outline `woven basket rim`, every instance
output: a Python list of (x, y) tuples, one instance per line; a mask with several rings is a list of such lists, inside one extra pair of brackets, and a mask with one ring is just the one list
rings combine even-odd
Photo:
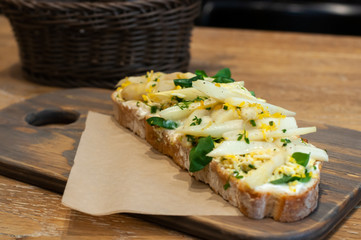
[(182, 0), (184, 1), (178, 0), (109, 0), (101, 2), (87, 1), (73, 0), (70, 2), (64, 2), (60, 0), (5, 0), (1, 0), (0, 4), (1, 6), (1, 2), (6, 3), (13, 4), (19, 7), (31, 9), (39, 11), (40, 10), (50, 10), (59, 11), (72, 9), (77, 10), (81, 9), (85, 10), (94, 11), (99, 9), (113, 11), (118, 8), (122, 10), (128, 9), (129, 10), (142, 10), (142, 12), (147, 11), (154, 9), (154, 4), (160, 4), (168, 7), (167, 8), (171, 9), (171, 3), (183, 3), (187, 4), (194, 3), (200, 0)]
[(186, 71), (190, 60), (189, 46), (193, 22), (200, 10), (201, 0), (109, 0), (93, 2), (89, 0), (69, 0), (65, 2), (58, 0), (0, 0), (0, 5), (4, 14), (10, 21), (19, 47), (19, 51), (22, 68), (25, 78), (42, 84), (66, 87), (113, 87), (119, 79), (126, 76), (142, 74), (151, 69), (167, 72)]

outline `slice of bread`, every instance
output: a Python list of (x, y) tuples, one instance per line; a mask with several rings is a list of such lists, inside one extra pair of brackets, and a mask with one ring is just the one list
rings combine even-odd
[[(244, 124), (238, 132), (245, 134), (238, 134), (238, 141), (228, 141), (223, 138), (220, 143), (214, 142), (216, 146), (212, 152), (207, 154), (214, 155), (209, 163), (200, 170), (189, 172), (193, 177), (207, 184), (217, 193), (230, 203), (236, 207), (246, 216), (256, 219), (261, 219), (265, 217), (271, 217), (278, 221), (285, 222), (291, 222), (299, 220), (307, 216), (317, 207), (318, 199), (318, 187), (322, 162), (316, 159), (317, 155), (313, 154), (307, 165), (303, 167), (298, 164), (281, 157), (277, 161), (277, 156), (284, 156), (284, 149), (288, 142), (273, 136), (277, 136), (277, 129), (261, 131), (268, 144), (273, 144), (280, 140), (276, 152), (276, 148), (266, 153), (260, 152), (256, 145), (255, 151), (244, 154), (234, 154), (226, 155), (221, 152), (223, 146), (230, 144), (251, 146), (259, 138), (257, 130), (252, 132), (252, 127)], [(155, 79), (159, 82), (177, 78), (175, 74), (171, 75), (158, 73), (157, 77), (150, 78), (146, 76), (130, 79), (124, 79), (119, 83), (124, 85), (120, 87), (111, 95), (114, 106), (114, 116), (119, 123), (141, 137), (146, 139), (148, 143), (160, 152), (169, 156), (182, 168), (188, 171), (190, 170), (190, 154), (197, 142), (192, 142), (188, 138), (194, 129), (195, 136), (199, 135), (197, 125), (202, 126), (213, 134), (220, 134), (210, 130), (209, 125), (225, 127), (221, 124), (217, 124), (210, 120), (206, 126), (201, 124), (200, 118), (205, 119), (211, 114), (217, 122), (221, 118), (228, 126), (234, 123), (238, 124), (237, 120), (225, 121), (224, 117), (229, 120), (231, 113), (217, 109), (217, 103), (222, 102), (223, 106), (232, 107), (218, 98), (215, 102), (210, 101), (211, 108), (203, 100), (193, 109), (189, 107), (182, 109), (188, 111), (187, 116), (176, 120), (181, 125), (174, 129), (168, 129), (155, 125), (151, 126), (147, 120), (151, 117), (168, 116), (166, 112), (171, 110), (172, 104), (167, 104), (163, 97), (170, 91), (160, 91), (156, 96), (161, 99), (163, 107), (159, 107), (159, 103), (151, 102), (156, 98), (144, 86), (138, 95), (132, 86), (131, 98), (123, 90), (128, 86), (134, 84), (141, 84), (140, 78), (149, 83)], [(282, 176), (286, 176), (283, 171), (293, 172), (293, 176), (297, 175), (297, 169), (302, 169), (307, 175), (282, 184), (275, 184)], [(186, 91), (171, 90), (178, 98)], [(243, 171), (241, 171), (238, 164), (234, 169), (232, 164), (243, 162), (247, 161), (242, 166)], [(247, 112), (245, 110), (243, 114), (237, 116), (245, 121)], [(183, 80), (184, 74), (179, 73), (178, 78)], [(207, 107), (210, 113), (199, 110)], [(294, 148), (300, 149), (305, 146), (294, 145)], [(197, 117), (190, 115), (197, 112), (201, 113)], [(298, 136), (293, 136), (292, 141), (298, 141)], [(188, 125), (193, 126), (192, 131), (188, 132)], [(164, 109), (155, 111), (152, 106)], [(236, 150), (225, 147), (231, 152)], [(191, 74), (187, 73), (186, 76), (195, 77)], [(215, 150), (221, 151), (217, 156)], [(205, 91), (199, 94), (204, 97)], [(251, 130), (245, 132), (244, 127)], [(261, 120), (256, 122), (259, 126)], [(287, 129), (282, 129), (283, 134)], [(272, 112), (273, 106), (269, 106)], [(278, 123), (280, 127), (284, 123)], [(309, 147), (306, 142), (305, 147)], [(238, 172), (242, 172), (241, 177)], [(281, 111), (286, 112), (285, 108)], [(273, 115), (277, 116), (278, 112)], [(250, 165), (248, 161), (252, 161)]]

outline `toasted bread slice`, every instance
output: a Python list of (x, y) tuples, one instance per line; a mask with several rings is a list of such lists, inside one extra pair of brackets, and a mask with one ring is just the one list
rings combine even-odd
[[(288, 141), (284, 142), (277, 135), (285, 133), (278, 133), (276, 129), (263, 131), (263, 136), (268, 142), (264, 144), (252, 139), (260, 138), (258, 130), (245, 132), (244, 128), (251, 129), (249, 125), (242, 125), (242, 129), (237, 129), (238, 132), (245, 133), (236, 135), (239, 141), (226, 141), (223, 137), (221, 143), (215, 143), (216, 146), (213, 151), (206, 155), (212, 160), (202, 168), (189, 173), (197, 179), (208, 184), (213, 190), (238, 209), (246, 216), (256, 219), (261, 219), (265, 217), (271, 217), (278, 221), (285, 222), (291, 222), (299, 220), (307, 216), (318, 206), (318, 190), (322, 161), (316, 160), (310, 152), (308, 163), (296, 163), (284, 158)], [(155, 112), (151, 107), (160, 105), (151, 101), (152, 96), (142, 89), (143, 94), (133, 94), (132, 98), (124, 99), (123, 94), (124, 88), (129, 85), (129, 78), (120, 82), (124, 85), (112, 94), (115, 119), (122, 125), (141, 137), (146, 139), (148, 143), (160, 152), (171, 157), (177, 165), (188, 171), (192, 168), (190, 160), (191, 151), (197, 146), (197, 142), (193, 142), (188, 139), (189, 133), (202, 134), (202, 128), (197, 128), (198, 125), (207, 129), (204, 135), (196, 138), (203, 137), (210, 133), (218, 136), (218, 128), (225, 128), (222, 124), (215, 125), (214, 121), (226, 122), (227, 127), (233, 124), (239, 124), (238, 120), (225, 121), (233, 118), (225, 111), (220, 111), (216, 104), (223, 102), (223, 106), (232, 107), (218, 98), (225, 97), (217, 95), (216, 103), (210, 101), (206, 103), (202, 102), (193, 109), (187, 108), (188, 113), (181, 112), (176, 121), (181, 122), (182, 126), (172, 129), (149, 124), (150, 117), (168, 116), (166, 111), (172, 111), (172, 105), (167, 103), (163, 97), (168, 95), (169, 91), (161, 91), (157, 96), (166, 107), (162, 110)], [(280, 140), (274, 149), (265, 153), (259, 151), (258, 142), (262, 146), (275, 143)], [(178, 96), (193, 98), (194, 90), (185, 90), (183, 91), (175, 91)], [(255, 146), (254, 151), (238, 154), (238, 147), (244, 145), (248, 147)], [(213, 121), (201, 125), (200, 118), (206, 119), (213, 114)], [(279, 109), (271, 104), (270, 109), (277, 115), (279, 110), (287, 113), (285, 109)], [(301, 169), (307, 176), (297, 177), (297, 169)], [(286, 176), (284, 171), (295, 171), (293, 178)], [(211, 108), (210, 113), (198, 110), (206, 107)], [(295, 145), (289, 148), (299, 149), (305, 146)], [(248, 163), (249, 159), (259, 159), (253, 162), (256, 166)], [(223, 154), (224, 148), (233, 154), (227, 155)], [(245, 120), (246, 111), (238, 117)], [(145, 82), (149, 82), (149, 76), (143, 76)], [(243, 164), (233, 168), (234, 162)], [(298, 136), (293, 136), (292, 141), (298, 141)], [(232, 136), (232, 131), (223, 136)], [(166, 79), (169, 75), (160, 73)], [(208, 93), (199, 94), (204, 97)], [(188, 72), (186, 76), (193, 77)], [(288, 177), (287, 182), (281, 182)], [(279, 123), (279, 127), (284, 124), (288, 123)], [(289, 128), (290, 132), (297, 131)], [(190, 114), (200, 112), (194, 116)], [(259, 119), (257, 124), (262, 125)], [(244, 162), (249, 165), (244, 167)], [(188, 125), (192, 127), (190, 132)], [(249, 140), (244, 143), (246, 137)], [(177, 77), (173, 74), (171, 78)], [(237, 148), (228, 147), (231, 145)], [(213, 125), (213, 130), (209, 125)]]

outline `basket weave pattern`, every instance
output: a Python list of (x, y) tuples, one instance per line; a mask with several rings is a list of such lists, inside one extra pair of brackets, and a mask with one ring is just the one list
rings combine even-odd
[(23, 72), (28, 79), (42, 84), (69, 87), (99, 87), (112, 88), (119, 79), (125, 76), (143, 74), (149, 70), (169, 72), (174, 71), (186, 71), (189, 63), (189, 46), (193, 22), (200, 10), (200, 0), (117, 0), (99, 1), (90, 0), (86, 1), (76, 0), (1, 0), (3, 12), (9, 19), (19, 46)]

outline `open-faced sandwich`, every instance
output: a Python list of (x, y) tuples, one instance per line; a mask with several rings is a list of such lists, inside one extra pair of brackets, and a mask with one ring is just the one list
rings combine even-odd
[(246, 89), (243, 82), (233, 80), (229, 69), (225, 68), (210, 78), (203, 70), (192, 73), (176, 73), (168, 74), (152, 71), (143, 76), (127, 77), (119, 82), (117, 90), (112, 94), (115, 118), (118, 122), (149, 142), (155, 149), (169, 156), (181, 167), (189, 171), (195, 178), (208, 184), (213, 190), (239, 209), (246, 216), (257, 219), (271, 217), (278, 221), (289, 222), (301, 219), (310, 214), (317, 206), (321, 166), (323, 161), (328, 161), (328, 154), (323, 150), (315, 147), (299, 136), (305, 134), (315, 132), (315, 127), (299, 128), (294, 117), (295, 113), (278, 106), (273, 105), (260, 98), (255, 97), (254, 93)]

